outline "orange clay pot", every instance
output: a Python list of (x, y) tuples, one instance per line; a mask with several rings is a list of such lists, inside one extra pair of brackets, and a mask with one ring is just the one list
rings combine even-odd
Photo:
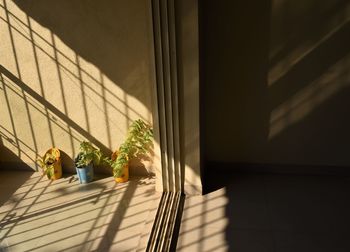
[(116, 177), (114, 178), (117, 183), (123, 183), (128, 181), (129, 179), (129, 165), (127, 164), (123, 167), (123, 171), (121, 176), (120, 177)]
[[(129, 165), (127, 164), (125, 165), (124, 165), (123, 169), (122, 174), (121, 176), (115, 177), (114, 178), (117, 183), (124, 183), (128, 181), (129, 179)], [(114, 161), (114, 159), (115, 161), (118, 155), (118, 151), (114, 151), (116, 152), (112, 153), (111, 159)]]

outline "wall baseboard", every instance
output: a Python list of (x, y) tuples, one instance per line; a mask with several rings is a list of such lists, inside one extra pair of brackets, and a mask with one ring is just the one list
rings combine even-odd
[(204, 171), (214, 169), (219, 171), (232, 172), (237, 172), (252, 173), (250, 172), (259, 173), (269, 173), (286, 174), (319, 175), (350, 175), (350, 166), (341, 166), (319, 165), (303, 165), (295, 164), (297, 165), (287, 164), (268, 164), (246, 163), (227, 163), (223, 162), (207, 161), (204, 167)]

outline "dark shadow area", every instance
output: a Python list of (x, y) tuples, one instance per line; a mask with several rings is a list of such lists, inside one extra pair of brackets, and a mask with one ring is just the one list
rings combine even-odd
[(60, 149), (61, 156), (62, 168), (62, 172), (66, 174), (76, 173), (74, 161), (66, 152)]
[[(349, 135), (350, 119), (346, 116), (350, 103), (350, 88), (347, 87), (332, 96), (332, 98), (325, 101), (306, 118), (302, 122), (296, 124), (282, 132), (279, 136), (270, 141), (271, 150), (277, 155), (275, 158), (280, 164), (290, 166), (294, 163), (299, 164), (293, 167), (304, 167), (304, 172), (308, 173), (308, 166), (312, 172), (312, 167), (316, 167), (321, 170), (333, 167), (334, 172), (349, 173), (349, 156), (347, 150), (348, 143), (350, 142), (350, 133)], [(296, 157), (301, 157), (305, 162), (297, 162)], [(286, 148), (281, 147), (286, 146)]]
[(295, 3), (291, 1), (287, 1), (281, 2), (275, 1), (272, 9), (271, 24), (274, 31), (271, 35), (270, 46), (270, 68), (276, 65), (281, 61), (285, 60), (286, 56), (300, 47), (299, 45), (312, 44), (318, 41), (327, 35), (327, 33), (335, 28), (344, 21), (346, 20), (346, 9), (349, 2), (345, 0), (336, 0), (331, 2), (305, 1), (302, 3)]
[(349, 251), (348, 234), (350, 204), (348, 200), (350, 193), (350, 176), (323, 174), (288, 174), (247, 171), (237, 172), (227, 169), (222, 173), (219, 167), (212, 167), (217, 173), (211, 184), (213, 189), (217, 183), (221, 189), (213, 191), (201, 197), (190, 197), (184, 211), (181, 239), (178, 247), (178, 251), (231, 251), (254, 252), (292, 252), (296, 251), (325, 252), (333, 251), (338, 252)]
[(134, 160), (130, 161), (130, 166), (132, 166), (132, 168), (130, 170), (130, 174), (132, 174), (134, 176), (140, 176), (144, 174), (147, 174), (148, 172), (143, 162), (145, 160), (143, 160), (136, 158), (138, 159), (132, 159)]
[[(350, 50), (348, 46), (350, 42), (349, 33), (350, 35), (350, 26), (349, 21), (339, 27), (335, 27), (331, 32), (332, 34), (328, 37), (320, 39), (315, 47), (305, 55), (301, 55), (302, 59), (295, 63), (287, 67), (289, 71), (272, 83), (269, 84), (271, 85), (270, 92), (270, 105), (272, 109), (281, 104), (294, 95), (304, 88), (311, 84), (326, 73), (328, 69), (344, 58), (348, 56)], [(334, 74), (340, 74), (332, 81), (343, 81), (342, 74), (348, 70), (343, 69), (343, 72), (337, 72)], [(328, 83), (328, 85), (336, 85), (333, 83)], [(341, 67), (346, 68), (346, 64)], [(317, 91), (322, 93), (322, 89)]]
[(175, 221), (173, 234), (171, 240), (170, 247), (170, 251), (176, 251), (177, 243), (178, 243), (179, 233), (181, 226), (181, 220), (183, 212), (186, 196), (185, 194), (181, 194), (180, 199), (179, 205), (178, 207), (176, 216)]
[(5, 170), (21, 170), (25, 172), (33, 172), (33, 168), (24, 163), (18, 156), (2, 144), (1, 139), (0, 140), (0, 171)]
[[(331, 2), (307, 1), (261, 1), (253, 4), (236, 0), (232, 1), (201, 1), (200, 5), (201, 121), (202, 181), (205, 194), (202, 199), (210, 198), (219, 189), (224, 190), (227, 200), (225, 213), (228, 223), (224, 231), (229, 251), (348, 251), (347, 230), (350, 220), (347, 213), (350, 209), (347, 199), (349, 195), (350, 159), (347, 151), (350, 140), (350, 119), (346, 116), (350, 103), (350, 50), (349, 2), (340, 0)], [(198, 241), (203, 245), (210, 237), (204, 236)]]
[(269, 121), (268, 94), (267, 86), (268, 54), (270, 26), (271, 1), (260, 1), (253, 6), (248, 1), (200, 1), (200, 17), (199, 21), (200, 31), (200, 83), (201, 117), (201, 136), (202, 179), (205, 191), (209, 192), (205, 182), (214, 176), (207, 162), (214, 161), (221, 161), (246, 160), (250, 157), (248, 151), (256, 152), (261, 149), (268, 133)]
[[(10, 199), (13, 193), (24, 184), (25, 181), (34, 173), (33, 169), (26, 164), (17, 157), (14, 153), (0, 143), (0, 179), (3, 181), (9, 179), (8, 174), (12, 172), (16, 172), (16, 178), (11, 180), (12, 182), (8, 184), (4, 185), (0, 185), (0, 207), (9, 199)], [(6, 157), (6, 161), (4, 163), (1, 157)]]
[(349, 251), (350, 247), (347, 237), (350, 220), (348, 213), (350, 209), (349, 201), (345, 200), (350, 196), (349, 176), (288, 175), (245, 173), (230, 173), (231, 181), (225, 188), (228, 201), (226, 208), (226, 216), (230, 221), (225, 230), (226, 240), (229, 244), (229, 251), (255, 252), (272, 251), (280, 252), (295, 251)]
[(240, 171), (253, 171), (330, 174), (334, 173), (347, 174), (350, 161), (346, 151), (350, 136), (348, 129), (350, 125), (346, 110), (350, 105), (349, 53), (350, 35), (349, 15), (345, 10), (350, 4), (346, 1), (335, 1), (331, 3), (322, 3), (311, 1), (303, 3), (268, 1), (259, 2), (259, 8), (253, 8), (243, 1), (219, 2), (203, 1), (200, 6), (201, 105), (202, 172), (204, 182), (210, 178), (210, 170), (213, 165)]

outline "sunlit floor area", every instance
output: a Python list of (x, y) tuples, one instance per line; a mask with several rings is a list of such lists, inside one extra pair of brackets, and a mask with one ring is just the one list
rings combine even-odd
[(226, 171), (221, 178), (216, 177), (212, 183), (226, 183), (225, 187), (213, 191), (203, 196), (193, 196), (186, 199), (176, 251), (207, 252), (227, 251), (248, 252), (333, 252), (340, 252), (350, 251), (349, 235), (350, 219), (350, 177), (337, 175), (315, 175), (239, 173), (234, 174)]
[(81, 185), (73, 175), (54, 181), (50, 181), (37, 172), (0, 171), (0, 204), (0, 251), (131, 251), (144, 251), (153, 222), (161, 194), (155, 192), (154, 178), (132, 178), (128, 183), (116, 184), (112, 177), (103, 178), (88, 184)]
[(228, 245), (225, 239), (225, 229), (228, 224), (228, 219), (225, 215), (225, 206), (227, 205), (228, 201), (225, 195), (225, 189), (223, 188), (209, 194), (201, 196), (191, 196), (186, 198), (182, 218), (177, 246), (177, 251), (182, 251), (184, 252), (189, 251), (193, 252), (206, 251), (228, 251)]

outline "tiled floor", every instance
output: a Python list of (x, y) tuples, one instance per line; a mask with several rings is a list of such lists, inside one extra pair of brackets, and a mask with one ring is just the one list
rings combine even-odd
[(154, 216), (159, 202), (160, 194), (155, 192), (154, 179), (150, 178), (133, 178), (128, 183), (116, 184), (112, 177), (104, 178), (82, 186), (71, 176), (54, 181), (50, 181), (45, 177), (41, 177), (39, 173), (13, 172), (0, 171), (0, 201), (1, 205), (0, 210), (0, 251), (137, 251), (144, 251), (147, 239), (152, 226)]
[(341, 252), (350, 251), (350, 176), (330, 176), (259, 174), (233, 174), (226, 186), (203, 196), (187, 197), (185, 204), (178, 242), (177, 251), (203, 252), (208, 251), (263, 252)]

